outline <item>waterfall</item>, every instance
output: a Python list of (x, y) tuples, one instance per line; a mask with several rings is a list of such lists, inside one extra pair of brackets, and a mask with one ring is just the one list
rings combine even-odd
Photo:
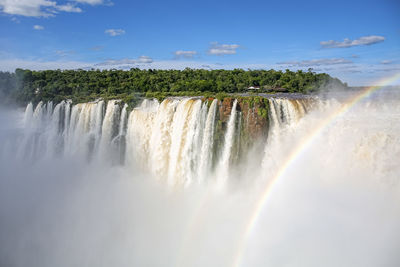
[(72, 107), (71, 116), (66, 145), (66, 152), (71, 155), (77, 155), (91, 158), (97, 149), (101, 138), (102, 121), (103, 117), (104, 101), (96, 101), (98, 102), (84, 103), (75, 105)]
[(234, 143), (236, 123), (236, 118), (237, 110), (236, 112), (237, 104), (237, 100), (235, 99), (232, 106), (231, 113), (229, 119), (225, 136), (224, 144), (220, 162), (219, 161), (219, 165), (217, 173), (217, 178), (220, 184), (224, 184), (228, 178), (230, 164), (232, 149)]
[(211, 104), (208, 112), (204, 130), (203, 138), (202, 142), (200, 158), (199, 167), (198, 174), (199, 172), (199, 183), (202, 183), (208, 174), (211, 166), (213, 153), (212, 154), (213, 149), (214, 137), (214, 127), (216, 116), (217, 106), (218, 100), (214, 99)]
[(296, 130), (296, 127), (302, 117), (304, 117), (308, 110), (311, 110), (313, 102), (309, 98), (299, 99), (273, 98), (269, 98), (269, 123), (270, 121), (269, 130), (270, 128), (264, 151), (263, 161), (262, 163), (265, 169), (271, 169), (276, 168), (280, 165), (278, 153), (286, 154), (285, 150), (278, 148), (285, 142), (282, 138), (290, 132), (293, 134)]
[(64, 101), (63, 101), (56, 105), (54, 109), (53, 114), (47, 115), (50, 119), (50, 123), (48, 133), (47, 145), (45, 154), (50, 157), (53, 156), (61, 154), (62, 148), (62, 142), (63, 142), (61, 133), (63, 132), (64, 126), (64, 113), (65, 105), (66, 105)]
[[(19, 157), (26, 158), (34, 160), (41, 157), (46, 156), (47, 145), (47, 140), (49, 119), (48, 112), (51, 108), (51, 102), (45, 103), (40, 101), (37, 105), (32, 114), (29, 106), (27, 107), (25, 115), (25, 126), (27, 129), (23, 141), (22, 139), (23, 148), (18, 151), (17, 153)], [(29, 123), (27, 120), (30, 118)]]
[[(160, 103), (154, 99), (145, 99), (128, 114), (128, 105), (118, 100), (110, 100), (106, 103), (102, 100), (86, 103), (73, 104), (69, 101), (62, 101), (54, 106), (52, 102), (40, 102), (34, 107), (31, 102), (27, 105), (23, 121), (27, 130), (17, 153), (23, 157), (37, 159), (44, 157), (64, 156), (79, 157), (89, 161), (98, 161), (109, 164), (135, 165), (145, 171), (149, 171), (158, 180), (164, 182), (170, 186), (187, 186), (193, 183), (204, 183), (211, 176), (215, 175), (219, 184), (223, 185), (227, 182), (231, 169), (232, 160), (238, 156), (240, 144), (240, 134), (242, 112), (237, 111), (238, 105), (237, 98), (232, 103), (227, 117), (226, 128), (220, 121), (218, 109), (222, 105), (216, 98), (210, 102), (195, 98), (168, 98)], [(270, 131), (268, 140), (279, 138), (279, 134), (296, 124), (311, 108), (311, 101), (304, 99), (269, 98), (269, 111)], [(256, 118), (253, 110), (252, 117), (247, 113), (245, 125), (248, 125), (248, 120)], [(266, 147), (265, 160), (269, 160), (270, 156)]]
[(99, 148), (99, 156), (103, 158), (103, 161), (109, 160), (107, 161), (115, 162), (117, 154), (119, 156), (118, 148), (115, 143), (112, 142), (114, 138), (118, 136), (120, 125), (119, 126), (120, 120), (120, 108), (117, 100), (110, 100), (107, 105), (106, 112), (104, 117), (102, 126), (101, 131), (100, 143)]
[(116, 146), (116, 151), (118, 154), (118, 161), (116, 161), (120, 164), (124, 164), (125, 160), (126, 148), (126, 142), (127, 122), (127, 113), (128, 105), (126, 104), (125, 103), (122, 109), (119, 123), (119, 127), (118, 134), (112, 141), (113, 144), (115, 148)]
[(74, 103), (70, 101), (29, 103), (24, 110), (0, 110), (0, 162), (1, 258), (6, 266), (52, 267), (117, 265), (122, 266), (325, 266), (378, 266), (382, 263), (399, 267), (397, 230), (400, 222), (400, 122), (400, 92), (380, 99), (378, 90), (361, 98), (352, 97), (340, 99), (320, 98), (295, 94), (280, 94), (219, 99), (198, 97), (171, 97), (163, 100), (145, 99), (138, 104), (126, 103), (122, 100), (101, 100), (85, 103)]
[(158, 101), (152, 101), (145, 99), (139, 107), (133, 109), (130, 114), (128, 119), (127, 126), (126, 149), (126, 159), (129, 165), (130, 164), (136, 163), (143, 169), (148, 167), (150, 154), (150, 140), (152, 132), (153, 121), (159, 107)]
[(40, 128), (44, 128), (43, 125), (45, 110), (45, 104), (41, 101), (40, 101), (34, 110), (32, 117), (32, 122), (34, 127), (40, 129)]
[(63, 135), (62, 133), (64, 140), (64, 144), (67, 141), (68, 133), (70, 127), (71, 109), (71, 100), (70, 102), (69, 100), (65, 102), (65, 108), (64, 112), (65, 112), (64, 120), (64, 124)]
[(118, 136), (124, 136), (126, 133), (126, 127), (127, 115), (127, 111), (128, 105), (126, 104), (124, 104), (121, 114), (120, 122), (119, 123), (119, 127)]
[(26, 128), (30, 128), (31, 120), (32, 122), (33, 112), (33, 104), (31, 103), (29, 103), (26, 108), (25, 110), (23, 123)]
[(188, 114), (185, 121), (184, 126), (182, 133), (180, 146), (178, 156), (177, 158), (173, 158), (172, 162), (177, 159), (175, 171), (173, 167), (168, 170), (173, 171), (172, 176), (168, 177), (173, 180), (175, 179), (175, 183), (181, 184), (188, 185), (193, 182), (197, 173), (198, 160), (199, 152), (199, 143), (201, 139), (204, 126), (204, 109), (202, 109), (203, 105), (201, 100), (191, 100), (191, 106), (187, 112)]
[(152, 173), (157, 177), (155, 178), (163, 180), (168, 178), (168, 169), (170, 158), (170, 151), (172, 140), (171, 141), (172, 130), (173, 132), (172, 124), (177, 107), (180, 102), (179, 100), (165, 99), (161, 104), (156, 113), (154, 118), (154, 122), (151, 128), (151, 132), (149, 148), (149, 158), (150, 160)]

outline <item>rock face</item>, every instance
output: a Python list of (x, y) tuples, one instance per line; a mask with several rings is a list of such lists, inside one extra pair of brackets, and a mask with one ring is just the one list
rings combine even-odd
[[(262, 140), (265, 140), (268, 133), (269, 124), (268, 115), (268, 102), (267, 98), (249, 96), (251, 97), (238, 97), (240, 98), (226, 97), (218, 101), (219, 103), (216, 125), (215, 139), (216, 147), (215, 145), (216, 151), (221, 151), (224, 141), (224, 136), (227, 130), (227, 126), (235, 99), (238, 101), (236, 107), (237, 115), (235, 131), (235, 141), (233, 147), (232, 160), (237, 161), (248, 152), (250, 147)], [(208, 99), (209, 103), (214, 99), (210, 98)]]
[(240, 109), (242, 113), (242, 119), (244, 128), (251, 139), (255, 139), (266, 136), (268, 131), (268, 104), (263, 101), (258, 102), (253, 104), (249, 101), (242, 100), (238, 102)]
[(224, 123), (228, 121), (230, 116), (234, 100), (234, 98), (224, 98), (219, 104), (219, 120), (223, 122)]
[[(240, 114), (241, 134), (246, 134), (250, 138), (254, 140), (255, 139), (266, 136), (268, 129), (268, 100), (264, 98), (248, 97), (243, 97), (241, 98), (237, 98), (238, 101), (237, 110)], [(222, 123), (226, 123), (229, 119), (235, 98), (224, 98), (219, 105), (219, 119)]]

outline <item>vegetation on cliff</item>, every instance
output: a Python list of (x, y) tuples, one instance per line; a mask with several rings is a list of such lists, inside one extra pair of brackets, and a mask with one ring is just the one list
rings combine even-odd
[(324, 73), (314, 73), (311, 69), (307, 72), (299, 70), (295, 72), (288, 70), (284, 71), (268, 70), (244, 70), (240, 69), (228, 70), (212, 70), (196, 69), (174, 70), (143, 70), (135, 68), (128, 71), (118, 70), (54, 70), (36, 71), (16, 69), (15, 73), (0, 72), (0, 96), (10, 96), (20, 102), (47, 100), (60, 101), (64, 99), (71, 99), (75, 102), (82, 102), (101, 97), (105, 99), (120, 98), (128, 102), (137, 97), (142, 96), (161, 98), (168, 96), (198, 95), (207, 96), (218, 94), (246, 92), (251, 85), (257, 87), (259, 92), (271, 92), (284, 88), (289, 92), (307, 93), (331, 86), (342, 87), (347, 86), (339, 80)]

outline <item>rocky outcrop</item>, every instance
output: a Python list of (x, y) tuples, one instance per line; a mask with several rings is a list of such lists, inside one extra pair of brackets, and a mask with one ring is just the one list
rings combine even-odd
[(234, 98), (227, 97), (222, 99), (219, 104), (219, 120), (224, 123), (228, 121), (230, 116), (234, 100), (236, 99)]
[(268, 131), (268, 101), (265, 102), (262, 100), (258, 102), (252, 102), (251, 100), (241, 99), (238, 102), (240, 110), (242, 114), (242, 119), (243, 127), (251, 139), (256, 139), (262, 136), (266, 136)]
[[(266, 139), (269, 125), (268, 114), (268, 101), (266, 98), (250, 96), (248, 97), (226, 97), (219, 100), (219, 104), (216, 124), (215, 137), (215, 153), (221, 150), (224, 143), (224, 139), (227, 128), (227, 126), (231, 113), (235, 99), (237, 99), (236, 111), (238, 112), (236, 123), (235, 140), (232, 150), (232, 160), (237, 161), (248, 152), (250, 147), (252, 147), (255, 143)], [(207, 102), (211, 103), (214, 98), (209, 98)]]
[[(268, 131), (268, 101), (266, 98), (256, 97), (242, 97), (238, 99), (237, 111), (241, 113), (240, 119), (241, 133), (246, 135), (250, 138), (254, 140), (260, 137), (265, 137)], [(219, 110), (219, 114), (218, 118), (223, 124), (227, 122), (231, 113), (232, 108), (235, 98), (230, 98), (226, 97), (220, 101)]]

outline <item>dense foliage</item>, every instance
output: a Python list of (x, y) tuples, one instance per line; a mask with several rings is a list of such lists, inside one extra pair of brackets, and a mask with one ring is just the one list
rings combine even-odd
[[(257, 92), (270, 92), (278, 88), (284, 88), (289, 92), (297, 92), (306, 93), (330, 86), (346, 86), (341, 81), (324, 73), (318, 74), (310, 70), (306, 72), (299, 70), (295, 72), (288, 70), (284, 71), (266, 70), (250, 70), (246, 71), (241, 69), (227, 70), (212, 70), (196, 69), (174, 70), (143, 70), (135, 68), (128, 71), (118, 70), (54, 70), (36, 71), (17, 69), (15, 73), (1, 73), (0, 80), (0, 87), (4, 86), (4, 94), (11, 94), (20, 102), (47, 100), (59, 101), (68, 98), (78, 102), (85, 101), (100, 97), (106, 98), (121, 98), (129, 100), (138, 96), (197, 95), (215, 93), (233, 93), (246, 92), (249, 86), (256, 86), (261, 88)], [(11, 93), (10, 88), (15, 88)]]

